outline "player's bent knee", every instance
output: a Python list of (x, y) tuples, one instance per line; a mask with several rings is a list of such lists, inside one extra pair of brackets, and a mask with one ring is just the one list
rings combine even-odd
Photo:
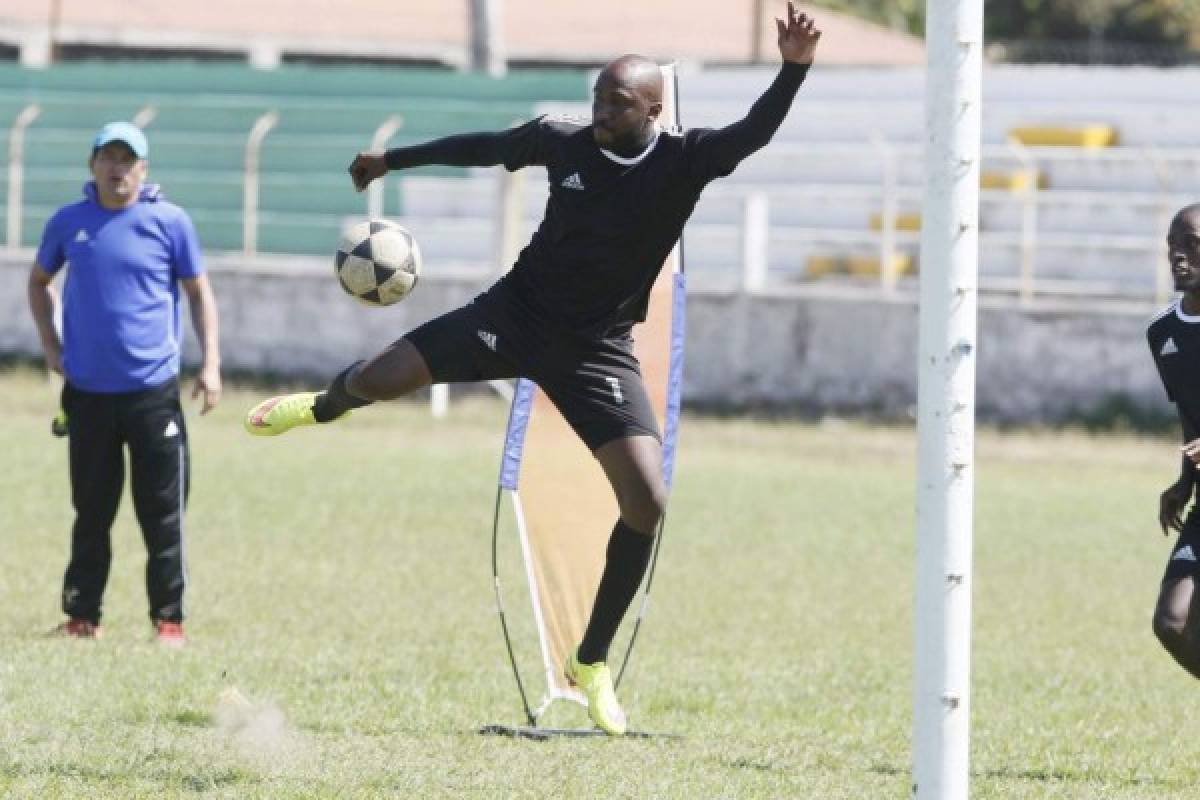
[(622, 517), (629, 526), (641, 533), (652, 536), (656, 533), (660, 521), (665, 511), (668, 494), (665, 485), (641, 487), (639, 491), (629, 493), (620, 504)]
[(1163, 609), (1157, 609), (1153, 617), (1152, 626), (1155, 635), (1163, 645), (1169, 649), (1184, 642), (1187, 638), (1187, 618)]

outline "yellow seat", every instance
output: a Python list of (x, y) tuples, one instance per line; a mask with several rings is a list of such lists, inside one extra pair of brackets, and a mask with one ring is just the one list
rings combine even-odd
[[(921, 216), (919, 212), (905, 212), (903, 213), (898, 213), (895, 218), (895, 230), (906, 231), (919, 231), (921, 228)], [(870, 220), (870, 228), (874, 231), (880, 231), (883, 227), (883, 213), (872, 213)]]
[[(809, 258), (806, 265), (806, 278), (815, 279), (831, 275), (849, 275), (859, 277), (879, 277), (881, 258), (877, 255), (816, 255)], [(894, 275), (899, 276), (913, 273), (915, 264), (912, 255), (898, 252), (894, 254), (892, 265)]]
[(818, 278), (833, 274), (846, 274), (844, 260), (834, 256), (822, 255), (808, 257), (805, 273), (808, 278)]
[(1010, 131), (1009, 136), (1021, 144), (1028, 146), (1056, 146), (1098, 149), (1115, 146), (1120, 142), (1117, 131), (1113, 126), (1104, 124), (1085, 124), (1076, 126), (1026, 126), (1016, 128)]
[(1039, 189), (1046, 189), (1048, 184), (1045, 174), (1039, 170), (1031, 168), (1025, 168), (1009, 172), (993, 171), (982, 172), (980, 181), (981, 189), (994, 189), (1005, 190), (1015, 193), (1027, 191), (1035, 186)]
[[(881, 258), (875, 254), (874, 256), (851, 256), (846, 259), (846, 270), (851, 276), (866, 277), (880, 277)], [(913, 266), (913, 260), (911, 256), (905, 253), (895, 253), (892, 258), (892, 274), (898, 276), (911, 274)]]

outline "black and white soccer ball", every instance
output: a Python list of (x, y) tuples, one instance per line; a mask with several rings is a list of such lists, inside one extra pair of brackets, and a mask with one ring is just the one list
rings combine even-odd
[(362, 303), (373, 306), (386, 306), (398, 302), (408, 295), (416, 285), (421, 269), (421, 256), (416, 240), (409, 231), (396, 223), (380, 219), (372, 219), (355, 224), (342, 234), (335, 257), (335, 269), (338, 280), (343, 289)]

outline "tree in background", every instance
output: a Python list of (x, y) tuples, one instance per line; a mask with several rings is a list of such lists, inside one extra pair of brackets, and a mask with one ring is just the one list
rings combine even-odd
[[(1067, 42), (1132, 42), (1190, 48), (1200, 51), (1200, 0), (988, 0), (985, 4), (985, 29), (988, 40), (1025, 40)], [(817, 5), (869, 19), (897, 30), (902, 30), (918, 35), (924, 35), (925, 0), (815, 0)]]
[(920, 36), (924, 35), (926, 0), (816, 0), (814, 4), (873, 21), (895, 30), (907, 32)]
[(985, 6), (985, 23), (988, 36), (993, 39), (1027, 39), (1069, 41), (1100, 40), (1170, 45), (1200, 48), (1200, 0), (988, 0)]

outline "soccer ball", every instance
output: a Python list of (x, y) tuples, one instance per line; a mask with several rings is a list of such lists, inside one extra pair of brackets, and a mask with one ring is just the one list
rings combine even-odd
[(372, 219), (355, 224), (342, 235), (335, 256), (335, 269), (338, 280), (343, 289), (362, 303), (374, 306), (387, 306), (399, 301), (408, 295), (416, 284), (421, 268), (421, 255), (415, 239), (409, 231), (397, 224), (386, 220)]

